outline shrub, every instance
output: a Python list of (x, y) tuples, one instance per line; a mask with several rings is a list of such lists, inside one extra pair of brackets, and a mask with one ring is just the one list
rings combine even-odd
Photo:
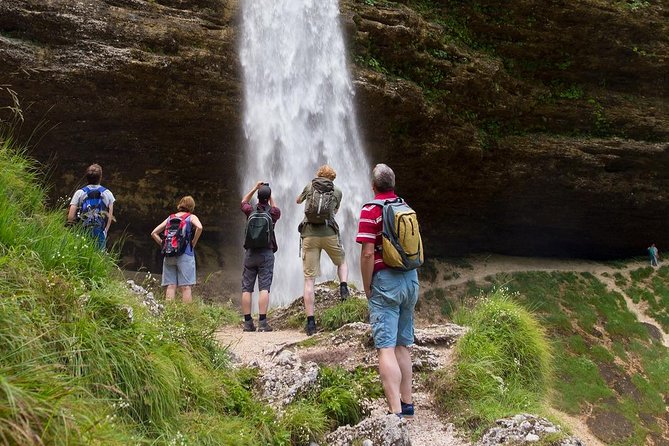
[(368, 310), (366, 300), (357, 298), (350, 298), (324, 311), (321, 320), (322, 327), (328, 330), (335, 330), (348, 323), (359, 322), (363, 322), (368, 320)]
[(309, 444), (310, 441), (318, 441), (326, 431), (327, 425), (327, 418), (321, 407), (307, 401), (299, 401), (288, 406), (281, 422), (282, 427), (288, 431), (290, 435), (291, 443), (296, 445)]
[(436, 384), (439, 403), (451, 411), (455, 405), (468, 421), (476, 420), (480, 423), (487, 423), (501, 417), (537, 408), (544, 400), (551, 381), (551, 349), (541, 326), (530, 313), (512, 300), (505, 289), (496, 289), (472, 310), (462, 309), (455, 315), (458, 323), (470, 326), (470, 331), (456, 344), (453, 370), (440, 373)]

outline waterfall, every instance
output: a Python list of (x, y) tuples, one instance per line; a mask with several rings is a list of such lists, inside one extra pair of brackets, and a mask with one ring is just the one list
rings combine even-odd
[[(275, 228), (279, 249), (275, 258), (274, 279), (271, 290), (271, 306), (283, 306), (302, 296), (303, 278), (297, 227), (304, 214), (303, 204), (298, 206), (295, 201), (305, 185), (313, 178), (320, 164), (330, 164), (338, 173), (334, 184), (343, 191), (343, 200), (336, 219), (341, 229), (341, 236), (349, 268), (349, 281), (361, 286), (359, 268), (359, 247), (355, 242), (359, 211), (364, 202), (372, 198), (369, 167), (358, 134), (352, 99), (355, 92), (347, 68), (345, 46), (340, 24), (338, 0), (242, 0), (242, 30), (240, 56), (244, 79), (245, 106), (243, 123), (247, 146), (241, 188), (243, 193), (251, 189), (257, 180), (268, 180), (277, 205), (283, 213)], [(324, 252), (321, 257), (321, 274), (317, 281), (336, 279), (336, 270)]]

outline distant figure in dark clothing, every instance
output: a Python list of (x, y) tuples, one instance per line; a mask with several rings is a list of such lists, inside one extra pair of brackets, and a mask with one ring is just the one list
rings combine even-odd
[(655, 244), (650, 244), (652, 245), (647, 248), (649, 256), (650, 264), (650, 265), (654, 267), (658, 266), (658, 262), (659, 256), (658, 250)]

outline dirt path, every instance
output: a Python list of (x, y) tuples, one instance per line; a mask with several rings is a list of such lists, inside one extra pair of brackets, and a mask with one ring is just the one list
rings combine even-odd
[(536, 271), (555, 272), (589, 272), (596, 275), (606, 272), (610, 274), (617, 272), (627, 272), (646, 266), (646, 262), (631, 262), (624, 268), (619, 269), (607, 264), (593, 261), (581, 260), (521, 257), (494, 255), (477, 255), (466, 258), (471, 268), (456, 268), (460, 276), (455, 279), (449, 279), (439, 278), (434, 286), (447, 286), (463, 284), (471, 280), (478, 281), (482, 280), (489, 276), (504, 273), (510, 273)]
[(298, 343), (307, 338), (306, 334), (302, 331), (292, 330), (287, 329), (270, 332), (242, 332), (241, 326), (224, 326), (216, 334), (217, 339), (224, 345), (243, 363), (246, 364), (256, 361), (267, 361), (280, 350), (290, 344)]
[(464, 284), (470, 281), (483, 281), (486, 277), (504, 273), (510, 273), (536, 271), (551, 272), (588, 272), (594, 275), (608, 287), (609, 291), (615, 291), (623, 296), (630, 311), (635, 314), (640, 322), (656, 326), (661, 333), (663, 345), (669, 349), (669, 334), (664, 332), (661, 325), (646, 312), (647, 305), (643, 302), (637, 304), (617, 285), (612, 277), (616, 273), (621, 273), (630, 281), (630, 272), (649, 265), (644, 261), (638, 261), (630, 262), (620, 269), (608, 264), (599, 262), (583, 260), (518, 257), (497, 255), (478, 255), (466, 258), (472, 268), (457, 268), (459, 277), (452, 279), (439, 278), (432, 286), (445, 287)]

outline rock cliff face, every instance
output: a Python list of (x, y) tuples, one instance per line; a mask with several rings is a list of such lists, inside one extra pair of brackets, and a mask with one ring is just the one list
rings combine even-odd
[(373, 160), (385, 160), (398, 171), (399, 189), (424, 217), (428, 251), (444, 254), (483, 250), (519, 254), (597, 257), (610, 257), (640, 254), (652, 239), (666, 245), (667, 201), (666, 191), (669, 148), (668, 64), (669, 60), (669, 5), (646, 2), (557, 1), (547, 4), (537, 1), (492, 2), (422, 1), (407, 0), (402, 2), (358, 1), (348, 3), (347, 28), (353, 39), (362, 125)]
[(238, 216), (237, 166), (242, 151), (240, 119), (242, 104), (235, 36), (236, 2), (212, 0), (172, 0), (150, 1), (132, 0), (82, 1), (60, 0), (49, 2), (34, 0), (0, 1), (0, 54), (4, 67), (0, 76), (0, 84), (8, 84), (20, 96), (26, 120), (22, 128), (29, 133), (42, 121), (48, 129), (31, 153), (39, 160), (48, 163), (54, 198), (68, 196), (81, 184), (85, 167), (94, 161), (103, 165), (103, 180), (117, 196), (116, 214), (118, 222), (113, 229), (112, 239), (125, 234), (125, 260), (130, 267), (145, 265), (155, 269), (158, 255), (147, 234), (175, 207), (180, 196), (192, 193), (196, 198), (196, 211), (207, 224), (207, 238), (200, 251), (202, 261), (213, 268), (225, 262), (220, 246), (233, 244), (231, 226)]
[[(514, 2), (429, 0), (342, 0), (342, 21), (349, 39), (361, 129), (371, 162), (386, 162), (397, 171), (399, 191), (420, 213), (428, 255), (454, 255), (481, 250), (513, 254), (607, 257), (641, 254), (649, 242), (669, 246), (665, 229), (669, 207), (669, 105), (669, 4), (662, 2), (589, 0), (584, 2), (520, 0)], [(54, 200), (69, 195), (80, 182), (84, 167), (94, 161), (103, 165), (105, 181), (119, 198), (114, 238), (126, 231), (124, 259), (129, 267), (156, 266), (156, 253), (147, 234), (184, 193), (196, 195), (198, 215), (208, 224), (200, 260), (211, 270), (235, 260), (239, 252), (238, 167), (244, 148), (241, 126), (243, 103), (236, 43), (238, 3), (230, 0), (75, 0), (0, 0), (0, 85), (9, 85), (20, 97), (26, 119), (22, 130), (27, 134), (44, 122), (31, 153), (49, 166)]]

